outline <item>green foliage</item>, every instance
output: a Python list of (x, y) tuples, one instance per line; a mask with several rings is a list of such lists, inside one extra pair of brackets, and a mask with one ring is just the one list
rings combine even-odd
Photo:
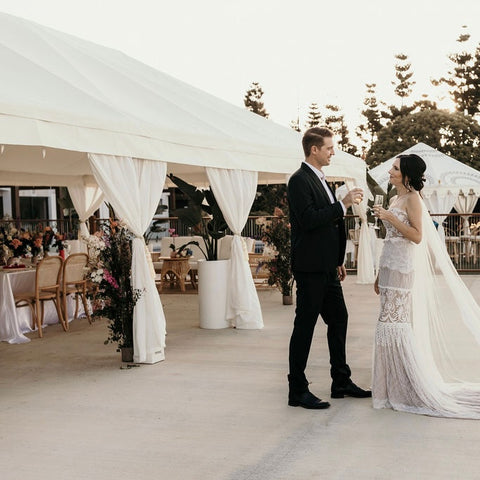
[(310, 128), (318, 126), (320, 124), (322, 117), (318, 107), (317, 103), (313, 102), (310, 105), (309, 109), (308, 114), (306, 125), (305, 125), (307, 129)]
[(218, 260), (218, 240), (225, 236), (228, 226), (213, 193), (210, 189), (201, 190), (194, 186), (169, 173), (168, 177), (188, 198), (188, 204), (186, 208), (174, 210), (173, 214), (178, 217), (186, 226), (191, 227), (194, 233), (201, 236), (204, 240), (207, 260)]
[(90, 279), (99, 286), (96, 293), (92, 295), (93, 305), (93, 316), (105, 317), (109, 319), (109, 335), (105, 343), (117, 343), (118, 348), (133, 347), (133, 313), (134, 307), (143, 292), (132, 288), (131, 279), (131, 264), (132, 260), (131, 245), (134, 235), (123, 226), (111, 220), (108, 224), (104, 224), (101, 231), (97, 232), (86, 240), (89, 252), (90, 264)]
[(378, 133), (383, 127), (384, 119), (387, 118), (387, 113), (380, 110), (380, 107), (376, 97), (376, 86), (375, 82), (370, 84), (366, 84), (367, 92), (363, 103), (366, 108), (361, 112), (363, 117), (365, 117), (365, 123), (358, 126), (356, 133), (365, 145), (365, 149), (371, 146), (376, 141)]
[(270, 185), (258, 185), (256, 196), (251, 209), (250, 215), (271, 215), (277, 205), (286, 205), (286, 201), (287, 189), (286, 184), (272, 184)]
[[(467, 114), (473, 116), (480, 112), (480, 43), (472, 53), (464, 49), (459, 52), (451, 54), (448, 57), (453, 64), (453, 68), (448, 72), (447, 76), (431, 81), (435, 85), (444, 84), (450, 87), (449, 93), (456, 106), (458, 112)], [(470, 34), (462, 34), (457, 40), (463, 49), (466, 43), (470, 38)]]
[(253, 82), (250, 86), (249, 91), (248, 89), (244, 98), (244, 104), (246, 108), (252, 112), (257, 114), (268, 119), (269, 115), (264, 106), (262, 99), (264, 92), (262, 88), (258, 82)]
[(292, 295), (292, 291), (294, 280), (291, 264), (291, 236), (290, 225), (287, 218), (280, 209), (276, 209), (277, 217), (269, 221), (259, 219), (259, 224), (261, 225), (263, 233), (263, 241), (274, 250), (274, 257), (265, 262), (269, 272), (268, 284), (276, 287), (281, 291), (282, 295), (288, 296)]
[(290, 128), (298, 132), (301, 132), (300, 124), (299, 122), (299, 118), (297, 117), (296, 119), (291, 121), (290, 124)]
[(480, 161), (477, 154), (480, 136), (480, 126), (472, 117), (457, 113), (452, 113), (442, 110), (424, 110), (409, 115), (399, 117), (382, 129), (378, 135), (378, 139), (372, 146), (367, 155), (366, 161), (370, 166), (374, 166), (398, 154), (404, 150), (420, 142), (424, 143), (474, 168), (480, 169)]
[(353, 155), (357, 152), (357, 147), (351, 144), (349, 138), (349, 131), (347, 126), (345, 122), (344, 115), (340, 113), (340, 108), (336, 105), (332, 105), (330, 104), (325, 106), (325, 107), (328, 112), (327, 116), (325, 119), (325, 125), (333, 131), (337, 138), (337, 143), (341, 151), (349, 153)]
[(413, 85), (417, 82), (410, 80), (414, 73), (410, 70), (411, 68), (411, 63), (408, 62), (408, 56), (404, 54), (398, 54), (394, 57), (400, 62), (395, 65), (395, 75), (397, 80), (391, 83), (395, 87), (394, 91), (396, 95), (402, 99), (402, 106), (403, 104), (403, 100), (407, 98), (411, 95)]

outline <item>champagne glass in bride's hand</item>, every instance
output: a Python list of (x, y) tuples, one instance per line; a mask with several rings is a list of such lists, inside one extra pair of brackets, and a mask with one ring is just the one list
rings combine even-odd
[[(373, 207), (382, 207), (383, 205), (384, 196), (382, 195), (375, 195), (374, 200)], [(376, 214), (375, 219), (375, 223), (374, 227), (375, 229), (379, 229), (380, 228), (378, 225), (378, 217)]]

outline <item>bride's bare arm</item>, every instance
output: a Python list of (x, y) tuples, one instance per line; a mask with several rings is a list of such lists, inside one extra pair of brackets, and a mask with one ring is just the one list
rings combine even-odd
[(392, 212), (380, 207), (374, 207), (374, 210), (379, 219), (388, 221), (391, 224), (406, 238), (411, 241), (418, 244), (422, 238), (422, 223), (421, 200), (418, 193), (409, 193), (406, 200), (405, 209), (409, 219), (410, 225), (405, 224), (395, 216)]

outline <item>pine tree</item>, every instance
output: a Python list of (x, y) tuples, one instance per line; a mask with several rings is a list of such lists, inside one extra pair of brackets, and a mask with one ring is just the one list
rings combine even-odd
[(415, 85), (416, 81), (410, 80), (414, 72), (410, 71), (411, 67), (411, 63), (408, 62), (408, 56), (404, 54), (398, 54), (394, 57), (400, 62), (395, 65), (395, 75), (398, 80), (390, 83), (395, 87), (394, 91), (397, 96), (400, 97), (402, 107), (404, 104), (404, 100), (408, 98), (411, 94), (413, 85)]
[(313, 102), (312, 102), (309, 107), (308, 115), (306, 124), (306, 128), (310, 128), (315, 127), (319, 125), (322, 118), (320, 111), (319, 111), (317, 103)]
[(344, 115), (340, 112), (340, 108), (336, 105), (328, 105), (324, 106), (328, 112), (328, 114), (325, 119), (325, 125), (333, 131), (336, 136), (338, 145), (341, 150), (351, 154), (355, 154), (357, 150), (357, 147), (351, 144), (349, 138), (349, 131), (347, 126), (345, 122)]
[[(450, 60), (454, 65), (453, 69), (448, 72), (448, 77), (443, 77), (438, 80), (432, 80), (433, 85), (447, 84), (451, 88), (449, 93), (455, 104), (455, 107), (458, 112), (474, 116), (480, 112), (480, 43), (476, 48), (473, 54), (465, 50), (448, 56)], [(463, 48), (465, 43), (470, 39), (469, 33), (460, 35), (457, 41)]]
[(298, 132), (302, 132), (301, 131), (299, 123), (299, 119), (298, 117), (295, 119), (290, 121), (290, 128)]
[(262, 88), (258, 82), (253, 82), (250, 86), (245, 95), (244, 100), (244, 104), (246, 108), (252, 112), (257, 114), (268, 119), (269, 115), (264, 106), (262, 99), (264, 92)]
[(366, 84), (367, 91), (366, 96), (363, 102), (366, 108), (361, 113), (364, 118), (365, 116), (365, 123), (358, 126), (356, 133), (364, 145), (363, 150), (367, 150), (377, 139), (378, 132), (382, 129), (383, 125), (382, 120), (387, 117), (387, 113), (380, 110), (376, 95), (376, 83)]

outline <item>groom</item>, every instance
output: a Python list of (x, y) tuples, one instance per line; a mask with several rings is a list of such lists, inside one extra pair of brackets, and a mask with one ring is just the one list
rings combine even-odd
[(305, 371), (315, 326), (320, 314), (327, 327), (327, 336), (330, 358), (332, 383), (331, 388), (331, 398), (341, 398), (348, 396), (359, 398), (370, 397), (372, 393), (356, 386), (350, 378), (351, 372), (346, 362), (346, 339), (348, 315), (340, 282), (346, 278), (346, 270), (343, 261), (345, 253), (346, 239), (343, 217), (348, 207), (355, 203), (360, 203), (363, 194), (361, 189), (353, 188), (341, 201), (337, 201), (325, 180), (322, 168), (330, 164), (330, 158), (334, 155), (333, 134), (328, 128), (313, 127), (306, 131), (302, 140), (305, 158), (300, 168), (291, 177), (288, 184), (288, 194), (291, 228), (292, 266), (297, 288), (296, 314), (289, 349), (289, 392), (288, 405), (299, 406), (310, 409), (320, 409), (329, 408), (330, 404), (318, 398), (309, 391)]

